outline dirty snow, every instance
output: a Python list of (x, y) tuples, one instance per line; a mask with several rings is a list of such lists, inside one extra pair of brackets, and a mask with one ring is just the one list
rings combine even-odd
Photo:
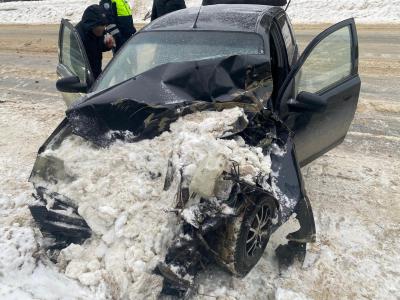
[[(83, 288), (75, 281), (67, 278), (47, 259), (39, 245), (37, 237), (37, 229), (32, 220), (26, 204), (32, 201), (30, 195), (24, 194), (19, 195), (12, 198), (4, 195), (4, 187), (0, 195), (0, 299), (49, 299), (54, 300), (62, 298), (65, 299), (95, 299), (94, 295), (90, 291)], [(51, 285), (53, 292), (48, 292)]]
[[(171, 130), (154, 139), (133, 143), (116, 142), (106, 149), (99, 149), (80, 137), (74, 136), (68, 137), (58, 149), (44, 151), (42, 157), (55, 157), (63, 160), (66, 176), (58, 179), (58, 183), (54, 185), (44, 185), (52, 192), (57, 192), (75, 201), (79, 207), (78, 211), (93, 231), (95, 235), (82, 246), (72, 245), (61, 252), (59, 264), (69, 278), (78, 280), (82, 285), (89, 286), (99, 294), (104, 290), (104, 297), (127, 298), (131, 299), (146, 298), (154, 298), (160, 293), (162, 286), (162, 278), (152, 274), (158, 263), (163, 261), (169, 246), (180, 232), (179, 219), (169, 210), (175, 209), (178, 189), (182, 175), (189, 184), (190, 192), (207, 197), (215, 196), (215, 182), (223, 171), (229, 171), (231, 167), (230, 159), (239, 164), (243, 178), (252, 181), (260, 174), (270, 174), (271, 161), (269, 156), (264, 156), (260, 148), (250, 147), (239, 141), (218, 139), (228, 132), (232, 132), (237, 119), (245, 117), (243, 109), (235, 108), (219, 112), (205, 112), (192, 114), (180, 119), (171, 125)], [(168, 165), (170, 160), (175, 168), (173, 185), (166, 191), (163, 190)], [(72, 182), (66, 178), (76, 178)]]
[[(293, 0), (288, 12), (292, 19), (296, 23), (330, 23), (337, 22), (350, 17), (355, 17), (358, 23), (400, 23), (400, 0), (338, 0), (334, 1), (322, 0)], [(89, 0), (82, 1), (74, 0), (66, 2), (62, 0), (45, 0), (41, 1), (17, 2), (12, 2), (0, 3), (0, 23), (38, 24), (51, 24), (58, 23), (63, 18), (71, 19), (74, 22), (78, 22), (85, 8), (91, 4), (97, 4), (99, 1)], [(131, 0), (133, 11), (134, 22), (143, 23), (143, 19), (146, 14), (152, 7), (152, 0)], [(186, 0), (187, 7), (200, 6), (201, 0)]]

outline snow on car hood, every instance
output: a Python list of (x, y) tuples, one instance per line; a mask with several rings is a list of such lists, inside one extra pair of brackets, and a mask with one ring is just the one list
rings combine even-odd
[[(133, 143), (117, 141), (106, 148), (100, 148), (88, 141), (75, 135), (69, 135), (57, 150), (47, 150), (40, 155), (47, 158), (57, 158), (63, 161), (65, 177), (57, 179), (57, 183), (39, 183), (53, 192), (57, 192), (70, 198), (79, 206), (79, 214), (83, 217), (94, 233), (82, 246), (72, 244), (61, 252), (59, 263), (64, 269), (67, 276), (77, 279), (83, 284), (94, 288), (105, 296), (120, 298), (141, 299), (149, 297), (155, 298), (160, 292), (162, 287), (162, 278), (151, 273), (158, 263), (164, 260), (168, 248), (173, 239), (180, 234), (180, 218), (170, 211), (175, 207), (179, 185), (184, 176), (192, 191), (212, 197), (216, 192), (209, 188), (222, 172), (230, 170), (232, 159), (240, 165), (242, 179), (252, 183), (259, 174), (269, 175), (271, 168), (271, 158), (263, 154), (261, 148), (248, 146), (240, 137), (233, 139), (220, 139), (228, 132), (232, 131), (238, 119), (246, 117), (243, 109), (237, 107), (219, 112), (199, 112), (188, 115), (171, 124), (170, 130), (153, 139), (144, 140)], [(175, 166), (171, 188), (164, 190), (165, 180), (170, 162)]]

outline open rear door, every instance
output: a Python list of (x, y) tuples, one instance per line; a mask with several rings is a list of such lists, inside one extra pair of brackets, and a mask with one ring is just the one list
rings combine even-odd
[(276, 108), (281, 118), (295, 133), (295, 142), (299, 163), (303, 166), (325, 153), (343, 141), (348, 131), (356, 110), (360, 91), (361, 83), (358, 73), (358, 39), (354, 19), (348, 19), (331, 27), (316, 37), (308, 46), (288, 76), (279, 94)]
[[(62, 19), (59, 34), (59, 63), (57, 67), (57, 74), (60, 79), (76, 77), (79, 82), (84, 85), (91, 86), (94, 80), (93, 76), (83, 44), (78, 33), (72, 24), (68, 20)], [(73, 103), (83, 95), (79, 93), (68, 93), (62, 92), (63, 98), (68, 108)]]

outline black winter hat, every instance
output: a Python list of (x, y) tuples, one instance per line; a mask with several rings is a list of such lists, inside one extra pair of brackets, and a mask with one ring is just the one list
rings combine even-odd
[(96, 27), (97, 26), (108, 25), (109, 23), (106, 14), (105, 10), (100, 6), (95, 4), (88, 7), (86, 9), (83, 14), (82, 19), (81, 21), (85, 30), (85, 31), (89, 31)]

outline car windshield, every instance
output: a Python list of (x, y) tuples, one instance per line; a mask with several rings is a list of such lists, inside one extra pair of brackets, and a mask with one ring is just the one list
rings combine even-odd
[(234, 55), (251, 55), (264, 54), (264, 46), (262, 38), (258, 34), (252, 33), (224, 32), (176, 31), (170, 32), (148, 32), (140, 33), (133, 37), (110, 64), (94, 87), (94, 92), (103, 90), (116, 85), (138, 75), (155, 67), (168, 63), (201, 60)]

